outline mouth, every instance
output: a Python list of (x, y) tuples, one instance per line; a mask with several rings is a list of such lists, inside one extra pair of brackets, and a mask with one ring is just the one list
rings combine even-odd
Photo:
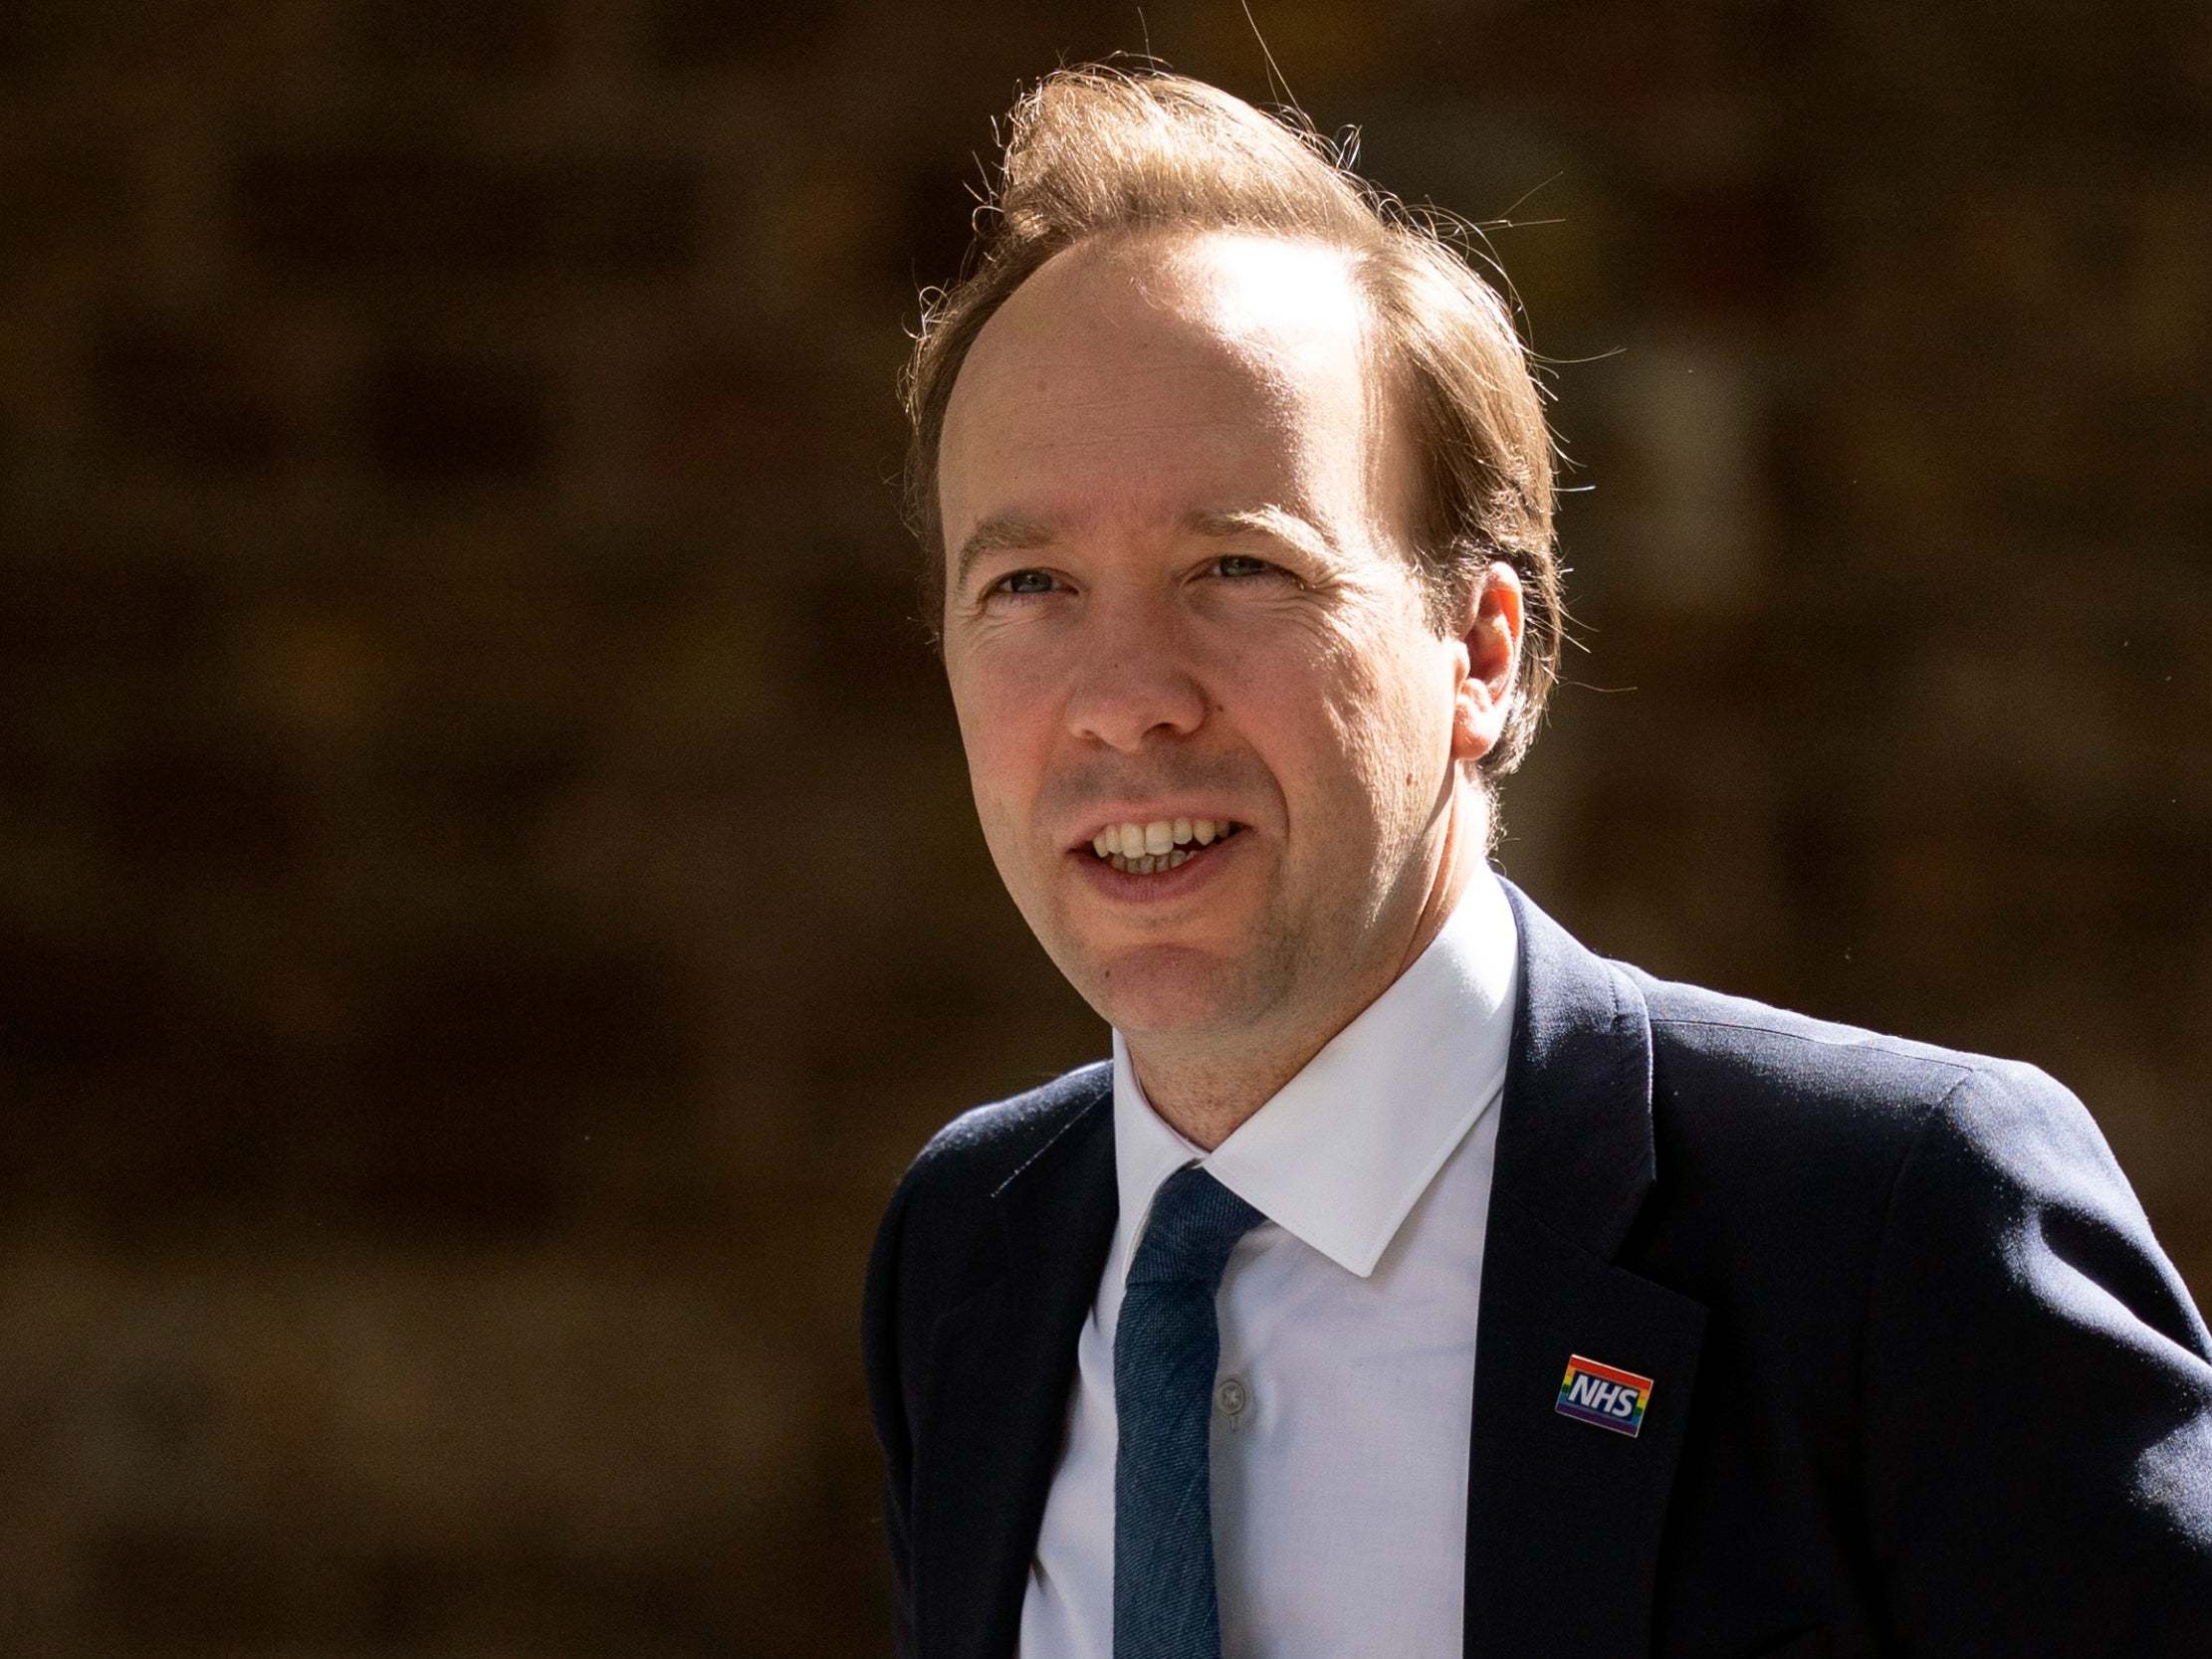
[(1126, 821), (1101, 826), (1086, 847), (1072, 849), (1079, 854), (1084, 852), (1121, 873), (1144, 876), (1165, 873), (1205, 855), (1209, 849), (1234, 837), (1244, 827), (1232, 821), (1213, 818), (1179, 818), (1144, 822)]

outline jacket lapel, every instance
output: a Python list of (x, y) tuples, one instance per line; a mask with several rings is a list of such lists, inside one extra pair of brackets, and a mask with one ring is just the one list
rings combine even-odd
[[(1487, 1659), (1578, 1651), (1630, 1656), (1649, 1653), (1659, 1535), (1687, 1418), (1705, 1317), (1703, 1306), (1612, 1262), (1655, 1177), (1651, 1104), (1652, 1037), (1644, 1001), (1632, 982), (1576, 942), (1508, 884), (1522, 944), (1519, 998), (1498, 1136), (1477, 1328), (1467, 1542), (1466, 1653)], [(1562, 1381), (1572, 1355), (1653, 1379), (1640, 1430), (1634, 1437), (1558, 1412)]]
[(934, 1374), (926, 1431), (916, 1436), (914, 1594), (919, 1652), (927, 1659), (999, 1659), (1014, 1652), (1027, 1575), (1061, 1443), (1080, 1328), (1089, 1313), (1111, 1241), (1117, 1211), (1109, 1074), (1101, 1067), (1095, 1097), (1078, 1107), (1061, 1130), (993, 1194), (998, 1225), (992, 1279), (942, 1320), (931, 1346)]

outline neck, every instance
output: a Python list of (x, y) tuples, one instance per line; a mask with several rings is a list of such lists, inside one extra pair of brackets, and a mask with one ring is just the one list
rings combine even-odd
[(1264, 1020), (1229, 1031), (1123, 1033), (1133, 1067), (1151, 1108), (1186, 1140), (1211, 1152), (1264, 1105), (1417, 960), (1440, 931), (1483, 858), (1488, 823), (1479, 792), (1463, 783), (1454, 793), (1440, 850), (1402, 942), (1374, 956), (1368, 972), (1345, 982), (1346, 993), (1321, 1015), (1278, 1030)]

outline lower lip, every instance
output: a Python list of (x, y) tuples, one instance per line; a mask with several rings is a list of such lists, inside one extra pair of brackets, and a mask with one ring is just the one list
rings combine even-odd
[(1120, 871), (1091, 851), (1079, 848), (1068, 855), (1080, 864), (1084, 877), (1095, 892), (1118, 902), (1140, 904), (1165, 902), (1190, 895), (1212, 880), (1249, 830), (1242, 830), (1233, 836), (1218, 840), (1194, 853), (1185, 863), (1169, 871), (1141, 874)]

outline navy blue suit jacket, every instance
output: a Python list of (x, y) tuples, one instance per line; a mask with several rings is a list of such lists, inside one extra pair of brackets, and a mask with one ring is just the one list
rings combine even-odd
[[(2212, 1348), (2203, 1323), (2080, 1102), (2034, 1068), (1872, 1035), (1652, 977), (1593, 955), (1510, 889), (1522, 939), (1519, 1000), (1500, 1120), (1476, 1337), (1466, 1553), (1466, 1653), (1489, 1659), (1694, 1655), (2212, 1655)], [(1116, 1206), (1109, 1069), (1099, 1065), (963, 1117), (931, 1141), (894, 1196), (871, 1259), (864, 1310), (868, 1385), (888, 1469), (886, 1516), (898, 1586), (901, 1652), (922, 1659), (980, 1659), (1013, 1652), (1028, 1568), (1065, 1424), (1077, 1338), (1111, 1242)], [(1640, 1435), (1610, 1433), (1554, 1409), (1570, 1353), (1655, 1379)]]

